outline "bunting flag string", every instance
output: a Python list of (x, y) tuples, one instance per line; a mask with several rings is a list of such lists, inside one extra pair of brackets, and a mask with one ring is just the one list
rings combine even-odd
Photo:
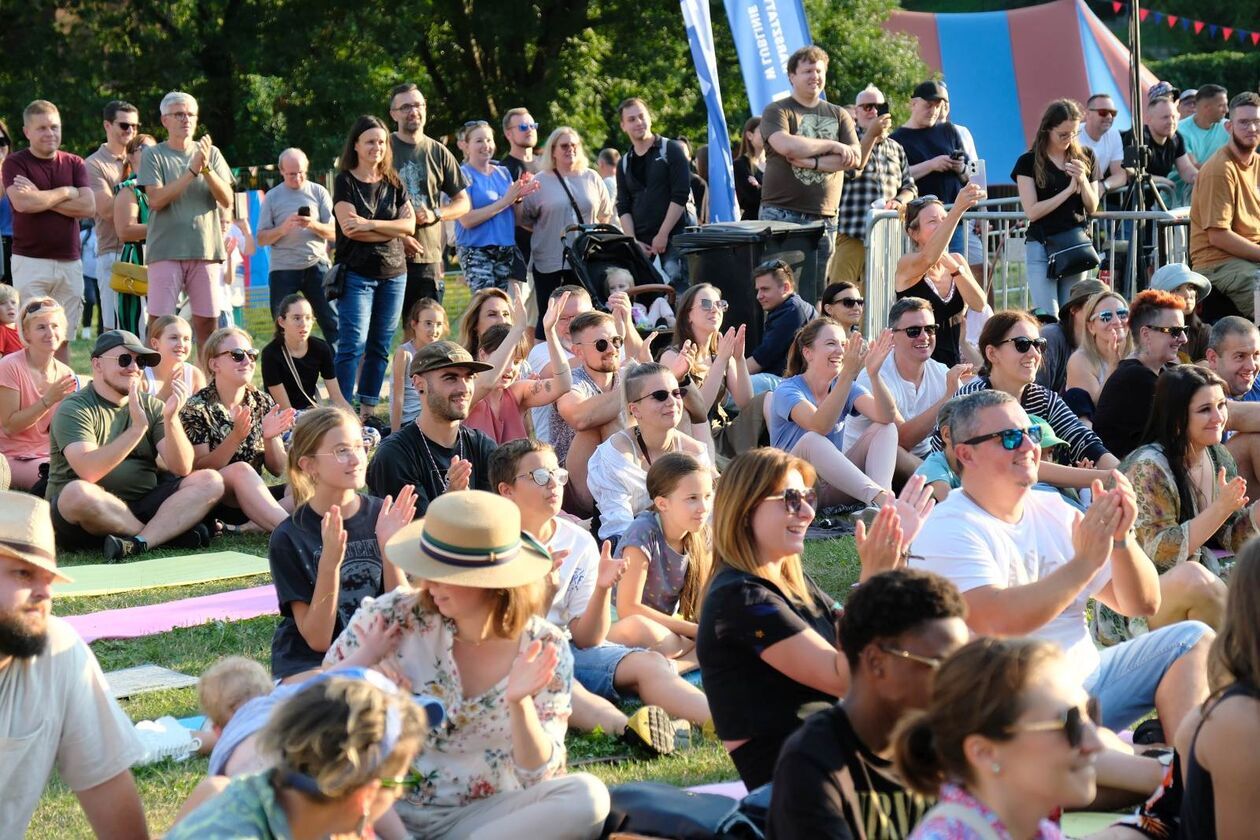
[[(1151, 22), (1157, 25), (1166, 24), (1171, 29), (1179, 25), (1183, 31), (1192, 31), (1196, 36), (1202, 35), (1206, 29), (1207, 37), (1214, 39), (1219, 37), (1222, 41), (1229, 42), (1237, 36), (1237, 42), (1243, 45), (1260, 46), (1260, 32), (1202, 21), (1183, 16), (1174, 15), (1141, 7), (1139, 11), (1139, 20), (1144, 23)], [(1131, 7), (1129, 3), (1111, 0), (1110, 6), (1114, 14), (1119, 15), (1127, 13)]]

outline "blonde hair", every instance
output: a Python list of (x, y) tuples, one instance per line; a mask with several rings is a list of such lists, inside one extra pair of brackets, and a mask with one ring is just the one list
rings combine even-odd
[[(740, 454), (730, 463), (718, 482), (714, 502), (714, 550), (718, 559), (727, 566), (763, 578), (767, 575), (757, 553), (757, 541), (752, 525), (753, 513), (766, 497), (781, 492), (791, 471), (799, 472), (807, 486), (812, 486), (816, 479), (815, 469), (807, 462), (774, 447), (761, 447)], [(780, 577), (773, 581), (790, 596), (803, 603), (808, 602), (809, 593), (804, 572), (799, 555), (791, 555), (783, 565)]]
[[(1128, 304), (1124, 297), (1114, 290), (1107, 290), (1090, 297), (1084, 307), (1087, 317), (1087, 321), (1092, 320), (1096, 310), (1106, 299), (1114, 299), (1127, 309)], [(1098, 349), (1096, 339), (1091, 335), (1088, 340), (1082, 342), (1080, 348), (1095, 370), (1105, 373), (1106, 363)], [(1124, 344), (1119, 353), (1120, 360), (1128, 357), (1134, 348), (1132, 331), (1126, 328), (1126, 334)]]
[(226, 725), (238, 709), (251, 699), (266, 695), (272, 690), (272, 683), (266, 669), (256, 661), (242, 656), (229, 656), (216, 662), (202, 674), (197, 684), (199, 704), (211, 723), (221, 728)]
[(7, 284), (0, 284), (0, 304), (9, 303), (15, 303), (19, 301), (19, 294), (15, 287)]
[(313, 455), (322, 444), (324, 436), (333, 429), (344, 426), (356, 431), (361, 430), (360, 422), (354, 415), (339, 407), (323, 406), (304, 411), (293, 426), (287, 464), (287, 475), (292, 492), (295, 508), (309, 500), (314, 492), (314, 482), (301, 466), (302, 459)]
[(186, 320), (176, 314), (162, 315), (155, 319), (152, 325), (147, 332), (147, 339), (150, 347), (156, 349), (159, 341), (169, 326), (177, 324), (182, 324), (189, 329), (191, 336), (191, 327)]
[[(712, 531), (706, 523), (698, 532), (686, 532), (681, 539), (682, 549), (688, 560), (684, 582), (679, 595), (678, 610), (686, 620), (697, 621), (703, 597), (703, 591), (712, 567)], [(673, 493), (683, 479), (692, 474), (708, 472), (708, 468), (692, 455), (678, 452), (670, 452), (652, 463), (647, 472), (646, 483), (649, 498), (654, 499)]]
[[(545, 615), (544, 595), (545, 591), (545, 578), (512, 588), (486, 589), (492, 600), (489, 619), (492, 635), (504, 639), (514, 639), (521, 636), (533, 615)], [(418, 596), (419, 604), (426, 610), (435, 614), (439, 613), (435, 603), (427, 588), (422, 588)]]
[(69, 327), (65, 312), (61, 304), (51, 297), (35, 297), (27, 300), (27, 301), (20, 307), (17, 325), (20, 340), (24, 347), (30, 347), (25, 331), (28, 320), (50, 314), (60, 318), (63, 327), (64, 341), (68, 342), (70, 338), (68, 334)]
[[(334, 676), (317, 679), (277, 706), (260, 737), (259, 750), (273, 758), (282, 784), (287, 774), (299, 774), (312, 780), (323, 798), (340, 799), (379, 779), (403, 773), (420, 748), (426, 730), (419, 709), (403, 694), (389, 694), (365, 680)], [(401, 726), (391, 752), (383, 755), (390, 715), (396, 715)]]
[(243, 329), (233, 326), (216, 329), (206, 341), (201, 351), (201, 364), (202, 370), (208, 380), (213, 380), (214, 376), (209, 367), (209, 362), (218, 355), (220, 346), (232, 335), (240, 336), (247, 340), (252, 348), (254, 343), (251, 335)]
[(577, 144), (573, 172), (582, 172), (589, 168), (589, 160), (585, 152), (585, 145), (576, 129), (568, 126), (559, 126), (551, 132), (543, 147), (541, 166), (543, 171), (554, 172), (556, 168), (554, 158), (553, 147), (561, 135), (570, 134)]

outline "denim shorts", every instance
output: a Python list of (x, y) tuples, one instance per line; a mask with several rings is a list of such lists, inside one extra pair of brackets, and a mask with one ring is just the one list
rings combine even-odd
[(628, 655), (644, 650), (611, 643), (606, 643), (587, 648), (579, 648), (574, 645), (570, 646), (574, 661), (574, 678), (588, 691), (613, 703), (618, 703), (621, 699), (614, 685), (614, 679), (617, 668), (622, 660)]
[(1181, 621), (1100, 651), (1100, 665), (1083, 683), (1088, 694), (1099, 701), (1103, 725), (1114, 730), (1124, 729), (1154, 708), (1156, 690), (1172, 665), (1211, 631), (1206, 624), (1196, 621)]

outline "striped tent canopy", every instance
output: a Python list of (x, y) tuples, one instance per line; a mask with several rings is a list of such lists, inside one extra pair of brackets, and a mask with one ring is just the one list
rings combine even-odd
[[(1082, 103), (1095, 92), (1111, 95), (1119, 110), (1115, 125), (1122, 131), (1132, 126), (1129, 90), (1129, 50), (1081, 0), (1057, 0), (1043, 5), (1007, 11), (972, 13), (927, 13), (895, 11), (885, 27), (917, 38), (921, 60), (942, 76), (950, 91), (952, 120), (968, 128), (974, 136), (980, 156), (986, 160), (989, 183), (1010, 183), (1009, 174), (1018, 156), (1029, 149), (1046, 105), (1052, 100), (1067, 97)], [(1144, 67), (1141, 79), (1144, 91), (1157, 81)]]

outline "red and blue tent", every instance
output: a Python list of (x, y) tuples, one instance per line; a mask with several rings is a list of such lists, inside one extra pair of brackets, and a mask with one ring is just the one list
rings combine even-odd
[[(1072, 98), (1083, 104), (1092, 93), (1110, 94), (1119, 110), (1115, 125), (1123, 131), (1132, 125), (1129, 89), (1129, 50), (1081, 0), (1056, 0), (1047, 4), (1007, 11), (972, 13), (928, 13), (895, 11), (885, 26), (888, 30), (907, 34), (918, 40), (920, 59), (943, 77), (950, 91), (952, 121), (967, 127), (974, 135), (980, 156), (986, 160), (990, 183), (1010, 182), (1008, 176), (1018, 156), (1029, 149), (1046, 105), (1055, 98)], [(1143, 68), (1143, 90), (1154, 84), (1156, 78)]]

